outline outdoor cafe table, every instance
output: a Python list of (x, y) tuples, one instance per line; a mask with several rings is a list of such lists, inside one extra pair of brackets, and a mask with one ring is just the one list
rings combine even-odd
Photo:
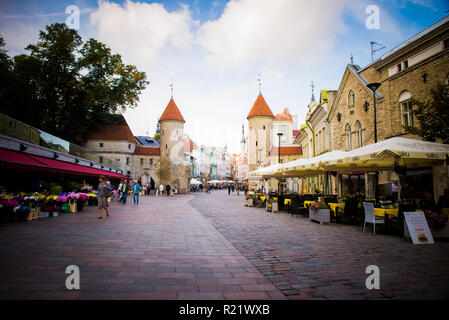
[(310, 201), (304, 201), (304, 205), (305, 209), (306, 207), (311, 205), (312, 204), (316, 202), (317, 201), (312, 201), (314, 200)]
[(336, 209), (339, 208), (345, 209), (344, 208), (344, 203), (328, 203), (329, 206), (331, 211), (334, 213), (336, 213)]
[(384, 208), (374, 208), (374, 212), (375, 216), (382, 217), (386, 216), (384, 215), (386, 214), (391, 215), (397, 217), (399, 209), (397, 208), (386, 209)]

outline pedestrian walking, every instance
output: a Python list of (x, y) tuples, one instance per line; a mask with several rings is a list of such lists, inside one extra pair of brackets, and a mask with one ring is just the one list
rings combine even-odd
[(171, 196), (174, 196), (175, 192), (175, 186), (173, 186), (175, 185), (171, 186)]
[(227, 188), (228, 192), (228, 194), (229, 196), (231, 191), (231, 187), (229, 184)]
[(109, 217), (108, 204), (107, 198), (110, 197), (110, 190), (106, 183), (105, 184), (104, 176), (100, 176), (99, 178), (99, 182), (97, 195), (98, 201), (99, 214), (98, 219), (102, 219), (102, 210), (104, 209), (106, 213), (106, 216)]
[(122, 199), (122, 194), (123, 184), (123, 180), (121, 180), (119, 185), (118, 188), (118, 201), (121, 201)]
[(123, 204), (126, 204), (127, 200), (128, 192), (128, 181), (124, 180), (122, 188), (122, 198)]
[(160, 194), (162, 197), (164, 189), (164, 185), (162, 183), (159, 188)]
[(169, 197), (170, 196), (170, 192), (171, 188), (169, 184), (166, 185), (166, 189), (167, 197)]
[(139, 192), (141, 191), (141, 187), (138, 181), (137, 180), (133, 181), (135, 182), (133, 186), (133, 203), (138, 205), (139, 201)]

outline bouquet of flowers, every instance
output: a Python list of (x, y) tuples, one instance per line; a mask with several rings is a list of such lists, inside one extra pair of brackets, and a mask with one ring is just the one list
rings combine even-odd
[(319, 200), (315, 202), (308, 207), (310, 208), (314, 211), (318, 209), (328, 209), (328, 208), (327, 204), (323, 201), (321, 200)]

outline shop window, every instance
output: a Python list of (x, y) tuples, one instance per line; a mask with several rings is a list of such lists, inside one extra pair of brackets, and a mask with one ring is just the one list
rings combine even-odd
[(355, 103), (355, 95), (353, 91), (351, 89), (348, 95), (348, 107), (354, 107)]

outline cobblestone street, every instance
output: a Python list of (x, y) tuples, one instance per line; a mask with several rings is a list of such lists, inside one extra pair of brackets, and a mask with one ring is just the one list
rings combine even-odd
[[(97, 207), (86, 207), (82, 212), (28, 222), (14, 223), (0, 226), (0, 299), (307, 299), (428, 298), (447, 299), (449, 295), (449, 243), (438, 243), (433, 246), (414, 246), (407, 240), (380, 234), (374, 236), (369, 232), (362, 233), (360, 227), (337, 225), (321, 225), (283, 213), (271, 214), (262, 209), (248, 208), (243, 205), (243, 196), (229, 195), (224, 191), (215, 191), (211, 194), (180, 195), (172, 198), (150, 196), (142, 197), (140, 205), (111, 203), (111, 217), (97, 220)], [(81, 289), (72, 291), (65, 289), (65, 267), (76, 264), (80, 269)], [(365, 290), (365, 268), (372, 263), (380, 267), (380, 290)]]

